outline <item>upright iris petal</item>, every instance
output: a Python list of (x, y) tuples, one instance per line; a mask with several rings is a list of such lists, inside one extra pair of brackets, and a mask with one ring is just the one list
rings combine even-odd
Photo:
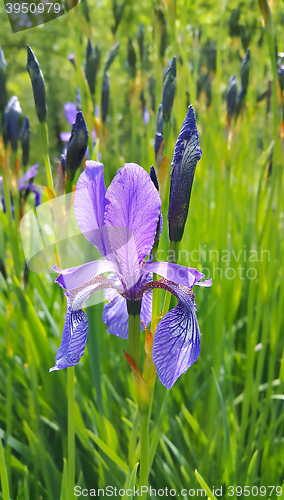
[(193, 107), (189, 106), (188, 112), (183, 124), (175, 147), (171, 175), (170, 195), (168, 216), (170, 241), (179, 242), (182, 238), (183, 234), (188, 212), (192, 186), (195, 172), (196, 165), (202, 156), (202, 152), (199, 146), (199, 138), (196, 123), (195, 113)]
[(6, 147), (10, 141), (12, 150), (15, 152), (17, 151), (18, 143), (20, 128), (20, 118), (22, 111), (20, 104), (17, 97), (13, 95), (10, 99), (5, 109), (3, 116), (3, 140)]

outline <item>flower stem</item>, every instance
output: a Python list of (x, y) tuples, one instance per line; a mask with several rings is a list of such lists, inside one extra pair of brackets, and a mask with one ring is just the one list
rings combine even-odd
[[(142, 491), (141, 498), (145, 500), (147, 499), (148, 473), (149, 475), (149, 409), (145, 412), (139, 412), (140, 420), (140, 480), (140, 488)], [(144, 489), (146, 490), (144, 493)]]
[(130, 355), (135, 361), (138, 367), (139, 367), (140, 355), (140, 315), (138, 314), (135, 315), (129, 314), (129, 345)]
[(68, 496), (69, 500), (72, 500), (74, 496), (75, 476), (75, 415), (74, 417), (75, 409), (75, 404), (74, 381), (74, 367), (69, 367), (68, 370), (68, 484), (69, 494)]
[(48, 134), (47, 123), (45, 122), (40, 122), (40, 133), (43, 151), (44, 160), (45, 164), (47, 177), (48, 185), (49, 189), (53, 191), (54, 193), (54, 188), (52, 174), (49, 156), (48, 149)]

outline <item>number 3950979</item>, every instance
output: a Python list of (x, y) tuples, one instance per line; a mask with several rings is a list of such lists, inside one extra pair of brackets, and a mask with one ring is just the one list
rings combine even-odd
[(6, 11), (8, 14), (13, 13), (17, 13), (15, 14), (21, 13), (25, 14), (29, 13), (33, 14), (46, 13), (53, 13), (58, 14), (62, 8), (62, 5), (58, 3), (45, 3), (41, 3), (37, 4), (33, 3), (6, 3)]

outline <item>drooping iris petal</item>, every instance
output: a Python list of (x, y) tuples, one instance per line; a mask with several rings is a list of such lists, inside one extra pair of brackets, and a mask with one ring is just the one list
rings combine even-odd
[(93, 261), (77, 267), (73, 267), (65, 270), (61, 270), (55, 265), (53, 269), (56, 272), (61, 273), (56, 280), (56, 282), (66, 289), (73, 289), (81, 286), (90, 281), (90, 279), (95, 277), (106, 272), (113, 272), (117, 270), (117, 269), (114, 263), (107, 261), (104, 260), (100, 261)]
[(75, 104), (71, 102), (66, 102), (66, 104), (64, 106), (64, 111), (66, 119), (68, 123), (71, 127), (75, 123), (76, 119), (77, 112), (77, 108)]
[(130, 163), (121, 168), (117, 173), (106, 193), (106, 198), (108, 202), (105, 213), (105, 223), (110, 230), (109, 233), (109, 240), (113, 251), (117, 256), (122, 267), (127, 273), (129, 277), (137, 280), (136, 275), (140, 276), (140, 265), (144, 259), (150, 252), (152, 248), (155, 236), (158, 219), (160, 214), (161, 200), (157, 191), (149, 176), (143, 168), (136, 164)]
[(212, 286), (212, 278), (211, 278), (207, 280), (205, 280), (202, 282), (196, 282), (195, 285), (206, 287), (208, 287)]
[(129, 317), (127, 309), (126, 299), (117, 293), (115, 297), (104, 306), (103, 315), (103, 322), (106, 324), (108, 332), (121, 338), (126, 339), (128, 338), (128, 321)]
[(67, 290), (65, 294), (67, 298), (67, 314), (60, 347), (57, 354), (55, 367), (51, 368), (50, 371), (57, 370), (76, 365), (84, 353), (87, 337), (88, 324), (86, 315), (82, 310), (84, 303), (89, 297), (93, 293), (98, 290), (104, 288), (116, 288), (105, 276), (97, 276), (83, 285), (76, 288)]
[(67, 302), (67, 313), (62, 338), (60, 346), (55, 359), (55, 366), (48, 371), (53, 371), (69, 367), (76, 365), (84, 354), (87, 338), (88, 325), (86, 313), (84, 311), (80, 310), (73, 311), (71, 305), (70, 299), (68, 297), (68, 292), (66, 292)]
[(106, 191), (102, 164), (94, 161), (87, 161), (85, 170), (80, 176), (76, 187), (74, 203), (74, 212), (80, 229), (88, 241), (94, 245), (103, 256), (107, 256), (107, 244), (103, 228), (104, 224), (104, 214), (107, 201), (105, 197)]
[(196, 276), (194, 275), (192, 271), (196, 271), (200, 276), (199, 279), (205, 276), (197, 271), (187, 267), (181, 266), (177, 264), (165, 262), (154, 262), (152, 263), (146, 263), (143, 269), (143, 273), (147, 273), (150, 272), (158, 274), (164, 278), (179, 284), (184, 285), (191, 288), (194, 284), (196, 280)]
[(34, 206), (35, 208), (41, 204), (41, 194), (39, 189), (35, 184), (31, 183), (28, 183), (24, 185), (23, 190), (28, 190), (34, 193), (35, 195), (35, 201)]
[(155, 334), (153, 348), (153, 361), (156, 368), (161, 383), (170, 389), (182, 373), (185, 373), (190, 366), (196, 361), (200, 353), (200, 342), (201, 336), (195, 311), (194, 295), (190, 288), (161, 279), (159, 281), (148, 283), (144, 289), (144, 291), (156, 288), (162, 288), (169, 291), (177, 297), (178, 303), (176, 307), (168, 312), (159, 323)]
[(37, 170), (40, 164), (38, 163), (29, 168), (25, 173), (18, 181), (18, 187), (20, 191), (24, 186), (24, 184), (32, 178), (33, 178), (38, 174), (38, 170)]

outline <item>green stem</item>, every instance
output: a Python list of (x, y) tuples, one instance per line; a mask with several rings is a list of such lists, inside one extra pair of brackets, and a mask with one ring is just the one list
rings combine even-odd
[(68, 484), (69, 494), (68, 496), (69, 500), (73, 500), (74, 496), (75, 476), (75, 418), (74, 414), (75, 410), (75, 404), (74, 381), (74, 367), (69, 367), (68, 370)]
[(8, 482), (8, 478), (5, 460), (4, 452), (2, 444), (2, 440), (0, 437), (0, 466), (1, 484), (2, 488), (3, 500), (10, 500), (9, 486)]
[(140, 354), (140, 314), (132, 315), (130, 313), (129, 318), (129, 345), (130, 355), (135, 361), (139, 368)]
[(40, 133), (43, 151), (44, 161), (46, 169), (47, 178), (48, 184), (49, 189), (53, 191), (54, 193), (54, 188), (52, 174), (49, 156), (48, 147), (48, 132), (47, 123), (45, 122), (40, 122)]
[(20, 279), (21, 271), (20, 261), (19, 254), (19, 250), (17, 244), (17, 240), (15, 231), (15, 227), (12, 214), (11, 203), (9, 184), (9, 179), (8, 181), (10, 171), (9, 167), (6, 162), (5, 170), (3, 173), (3, 185), (5, 205), (9, 224), (10, 230), (10, 239), (11, 249), (14, 261), (15, 273), (18, 279)]
[(147, 499), (148, 476), (149, 472), (149, 408), (147, 412), (139, 412), (140, 416), (140, 474), (140, 478), (141, 498), (145, 500)]

